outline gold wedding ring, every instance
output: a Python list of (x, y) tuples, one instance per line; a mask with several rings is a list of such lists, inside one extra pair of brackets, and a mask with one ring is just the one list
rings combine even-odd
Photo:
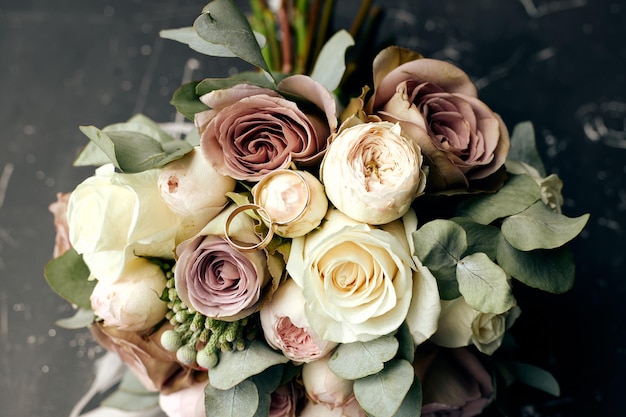
[(261, 191), (262, 189), (271, 178), (277, 175), (284, 173), (294, 175), (301, 181), (305, 188), (306, 194), (306, 198), (301, 210), (294, 216), (290, 219), (279, 222), (272, 219), (267, 210), (264, 210), (270, 220), (270, 222), (262, 215), (263, 220), (267, 221), (271, 224), (278, 226), (282, 226), (287, 225), (299, 219), (305, 212), (310, 203), (311, 195), (311, 191), (309, 185), (303, 176), (297, 171), (289, 169), (281, 169), (272, 172), (265, 176), (256, 186), (256, 190), (253, 197), (254, 203), (257, 207), (262, 207), (258, 201), (257, 196)]
[[(224, 226), (224, 234), (226, 239), (231, 246), (243, 252), (250, 252), (260, 250), (266, 247), (273, 238), (275, 226), (266, 210), (262, 207), (256, 204), (244, 204), (239, 206), (232, 211), (228, 217)], [(232, 240), (229, 234), (230, 225), (236, 216), (246, 210), (252, 210), (260, 217), (268, 223), (268, 232), (264, 238), (259, 242), (255, 244), (245, 245), (241, 245)]]

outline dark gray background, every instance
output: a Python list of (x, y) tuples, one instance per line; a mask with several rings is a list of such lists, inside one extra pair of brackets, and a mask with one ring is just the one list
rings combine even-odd
[[(404, 0), (387, 0), (382, 34), (395, 37), (397, 43), (432, 57), (449, 60), (461, 66), (478, 83), (481, 98), (509, 124), (531, 119), (536, 125), (540, 150), (549, 171), (558, 173), (565, 181), (565, 213), (574, 217), (589, 211), (592, 216), (586, 231), (573, 245), (578, 265), (575, 289), (561, 296), (524, 292), (519, 297), (524, 312), (513, 330), (528, 360), (553, 372), (562, 384), (563, 396), (554, 402), (547, 399), (525, 408), (526, 415), (557, 416), (620, 415), (626, 352), (624, 318), (626, 312), (623, 245), (626, 205), (626, 109), (625, 68), (626, 3), (615, 0)], [(176, 114), (167, 101), (180, 83), (187, 58), (196, 57), (201, 65), (194, 78), (225, 75), (239, 63), (228, 59), (210, 59), (195, 54), (182, 45), (159, 39), (158, 30), (190, 25), (205, 3), (182, 0), (0, 0), (0, 355), (0, 417), (65, 417), (91, 380), (93, 359), (101, 353), (84, 331), (70, 331), (55, 327), (54, 320), (71, 315), (69, 306), (48, 288), (41, 271), (51, 255), (54, 233), (48, 207), (58, 191), (69, 191), (92, 171), (71, 167), (77, 151), (87, 142), (77, 127), (85, 123), (102, 127), (141, 112), (158, 121), (173, 121)], [(356, 9), (352, 2), (340, 1), (338, 20), (347, 22)]]

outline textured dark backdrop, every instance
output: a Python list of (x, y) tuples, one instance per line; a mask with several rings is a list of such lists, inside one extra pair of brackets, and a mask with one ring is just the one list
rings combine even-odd
[[(565, 181), (565, 213), (573, 217), (589, 211), (592, 216), (586, 231), (573, 245), (578, 265), (576, 285), (572, 291), (559, 297), (526, 291), (519, 297), (524, 313), (513, 329), (528, 360), (551, 371), (561, 382), (563, 394), (559, 400), (540, 402), (523, 408), (519, 415), (552, 416), (621, 416), (626, 362), (624, 315), (626, 311), (623, 240), (626, 208), (626, 105), (625, 72), (626, 6), (622, 0), (387, 0), (381, 41), (394, 36), (397, 43), (429, 56), (449, 60), (466, 70), (479, 86), (481, 98), (504, 118), (508, 125), (531, 119), (536, 125), (540, 150), (549, 171), (558, 173)], [(233, 69), (237, 61), (208, 59), (190, 52), (185, 46), (159, 39), (158, 30), (190, 25), (205, 3), (183, 0), (0, 0), (0, 356), (0, 416), (65, 417), (92, 378), (92, 359), (102, 353), (84, 331), (69, 331), (54, 326), (54, 320), (71, 315), (67, 304), (46, 287), (41, 270), (51, 254), (53, 239), (52, 218), (46, 209), (58, 191), (69, 191), (92, 171), (70, 166), (75, 154), (87, 141), (76, 127), (82, 124), (104, 125), (125, 120), (137, 111), (159, 121), (174, 121), (175, 113), (167, 101), (180, 83), (187, 58), (197, 58), (201, 66), (194, 76), (223, 76)], [(337, 18), (346, 23), (357, 8), (352, 2), (340, 1)]]

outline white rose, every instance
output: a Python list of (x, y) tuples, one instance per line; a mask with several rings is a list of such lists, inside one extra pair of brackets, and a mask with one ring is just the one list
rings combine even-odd
[(307, 396), (311, 400), (316, 403), (321, 403), (332, 409), (345, 406), (349, 402), (354, 399), (353, 386), (354, 382), (350, 380), (346, 380), (339, 377), (332, 372), (328, 366), (328, 356), (319, 360), (304, 364), (302, 368), (302, 379)]
[(95, 314), (104, 320), (104, 325), (115, 327), (125, 331), (141, 331), (146, 330), (156, 325), (164, 318), (167, 311), (167, 304), (159, 298), (166, 285), (166, 278), (160, 267), (144, 258), (135, 258), (127, 263), (119, 279), (112, 283), (98, 281), (90, 297), (92, 308)]
[(113, 166), (109, 164), (97, 169), (95, 174), (78, 185), (71, 195), (68, 205), (68, 221), (71, 244), (83, 257), (92, 274), (99, 280), (111, 283), (118, 278), (128, 260), (138, 256), (149, 256), (173, 259), (174, 254), (175, 240), (180, 220), (162, 201), (157, 185), (159, 170), (150, 170), (139, 173), (129, 174), (116, 173)]
[(194, 235), (221, 211), (229, 201), (225, 194), (234, 190), (237, 181), (229, 177), (219, 174), (214, 168), (202, 155), (197, 148), (185, 156), (170, 163), (163, 167), (158, 179), (158, 186), (163, 199), (170, 209), (181, 217), (182, 222), (178, 237), (179, 241), (186, 240)]
[(318, 226), (325, 215), (328, 208), (328, 201), (322, 184), (315, 176), (306, 171), (278, 170), (267, 175), (263, 180), (256, 184), (252, 191), (255, 203), (263, 207), (277, 226), (275, 233), (281, 236), (290, 238), (302, 236), (308, 233)]
[(402, 136), (400, 125), (387, 122), (372, 122), (357, 125), (343, 129), (331, 142), (326, 152), (320, 168), (320, 177), (325, 187), (329, 200), (342, 212), (355, 220), (371, 224), (384, 224), (400, 218), (408, 211), (413, 200), (423, 192), (426, 184), (426, 175), (421, 168), (423, 159), (418, 145), (413, 141)]
[(306, 304), (306, 314), (310, 325), (323, 339), (341, 343), (372, 340), (396, 330), (407, 317), (410, 306), (421, 323), (420, 329), (435, 329), (438, 310), (432, 313), (419, 306), (412, 306), (412, 299), (427, 306), (432, 305), (431, 299), (439, 297), (435, 282), (432, 294), (418, 294), (433, 277), (422, 273), (412, 259), (407, 238), (410, 232), (402, 221), (398, 220), (378, 228), (355, 221), (335, 209), (331, 209), (319, 229), (303, 237), (293, 239), (286, 270), (302, 289)]
[(308, 362), (315, 361), (328, 354), (337, 344), (322, 340), (309, 325), (305, 315), (304, 308), (305, 301), (301, 290), (293, 280), (287, 278), (273, 295), (271, 299), (264, 304), (260, 312), (260, 318), (263, 331), (266, 340), (271, 347), (281, 350), (286, 357), (295, 362)]
[(453, 300), (441, 302), (442, 307), (437, 330), (431, 339), (434, 343), (444, 347), (453, 348), (466, 346), (473, 344), (482, 352), (489, 355), (493, 354), (500, 346), (506, 330), (510, 328), (522, 311), (516, 306), (503, 314), (483, 313), (472, 308), (462, 296)]

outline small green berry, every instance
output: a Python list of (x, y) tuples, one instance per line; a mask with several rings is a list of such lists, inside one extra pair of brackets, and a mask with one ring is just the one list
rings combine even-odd
[(179, 334), (173, 330), (166, 330), (161, 336), (161, 346), (168, 351), (173, 352), (180, 348), (182, 344), (182, 340)]
[(196, 351), (194, 346), (190, 345), (185, 345), (177, 349), (176, 354), (177, 359), (182, 363), (186, 365), (190, 365), (194, 363), (196, 359)]

